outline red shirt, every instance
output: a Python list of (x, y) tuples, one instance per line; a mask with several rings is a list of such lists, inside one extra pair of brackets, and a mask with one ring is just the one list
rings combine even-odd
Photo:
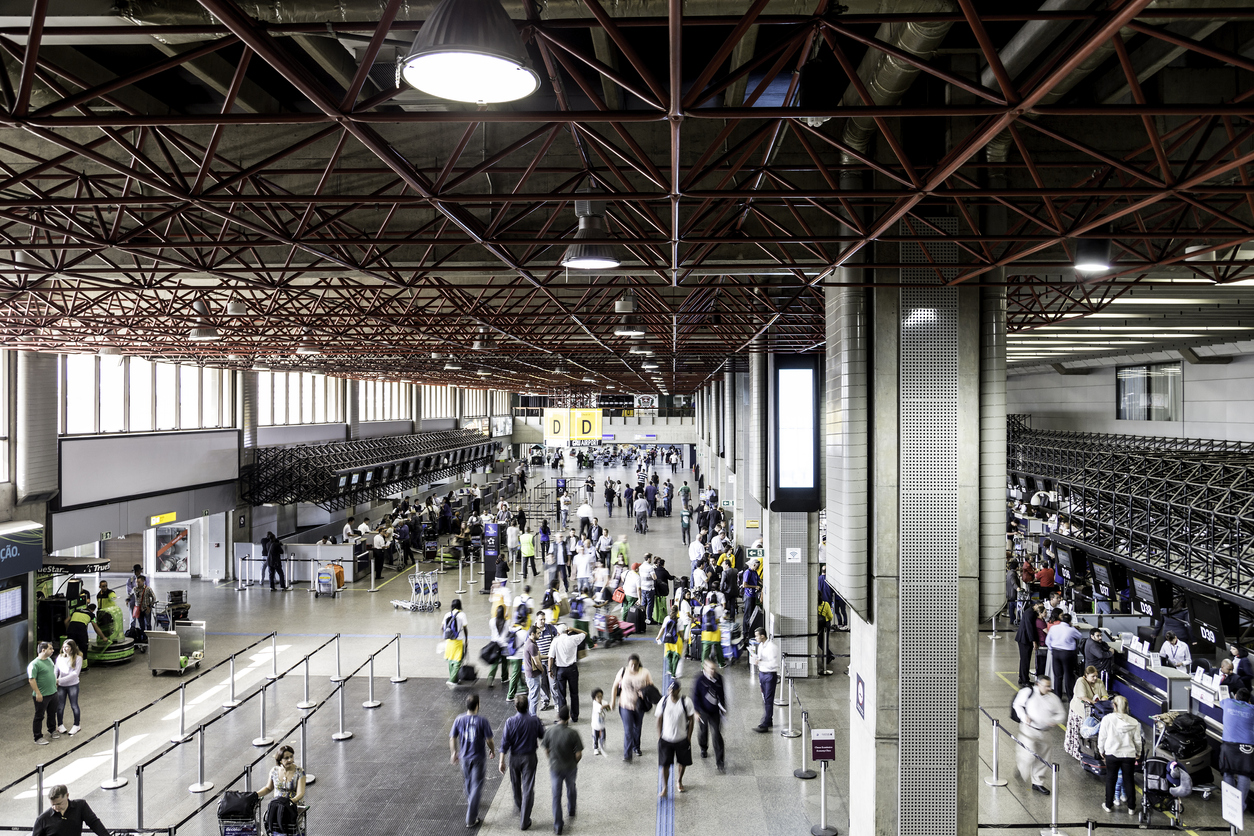
[(1021, 568), (1021, 576), (1024, 583), (1031, 583), (1035, 577), (1033, 568), (1029, 561), (1025, 560)]
[(1036, 572), (1035, 577), (1037, 582), (1043, 589), (1048, 588), (1052, 588), (1055, 584), (1055, 573), (1053, 568), (1049, 567), (1045, 567)]

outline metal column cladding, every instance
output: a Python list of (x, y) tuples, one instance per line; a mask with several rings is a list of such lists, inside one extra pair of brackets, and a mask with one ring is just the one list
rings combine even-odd
[(735, 473), (736, 443), (736, 412), (737, 406), (735, 364), (735, 358), (729, 358), (724, 368), (723, 382), (724, 418), (723, 422), (724, 442), (724, 451), (729, 471)]
[(749, 422), (746, 434), (746, 451), (747, 491), (760, 504), (765, 504), (768, 499), (766, 487), (767, 411), (769, 407), (769, 394), (767, 382), (768, 366), (763, 344), (760, 340), (754, 346), (754, 350), (749, 357)]
[(53, 354), (23, 351), (17, 354), (16, 445), (16, 486), (18, 502), (48, 501), (59, 492), (59, 480), (57, 356)]
[(785, 654), (798, 654), (783, 658), (783, 669), (789, 676), (804, 677), (809, 675), (809, 659), (803, 658), (808, 652), (808, 617), (811, 601), (808, 581), (811, 547), (808, 538), (808, 514), (803, 512), (783, 512), (775, 515), (780, 524), (780, 544), (781, 556), (778, 562), (772, 561), (772, 569), (778, 567), (780, 587), (779, 606), (775, 628), (777, 634), (789, 637), (780, 639), (780, 651)]
[(259, 395), (258, 372), (250, 370), (237, 371), (237, 379), (239, 383), (239, 425), (241, 432), (241, 446), (245, 449), (251, 449), (258, 446), (259, 407), (258, 401)]
[(826, 369), (827, 548), (828, 578), (849, 606), (865, 618), (869, 618), (868, 513), (868, 346), (866, 293), (861, 288), (826, 288), (825, 293), (827, 338)]
[(360, 418), (359, 381), (350, 379), (345, 382), (345, 414), (348, 439), (353, 440), (360, 438)]
[[(941, 282), (936, 269), (926, 266), (901, 269), (902, 284), (920, 286), (902, 288), (899, 315), (899, 652), (902, 660), (918, 660), (899, 679), (899, 834), (955, 833), (957, 823), (958, 647), (958, 500), (959, 386), (958, 291), (954, 288), (922, 286)], [(957, 245), (939, 242), (926, 245), (902, 245), (902, 263), (957, 263)], [(949, 236), (958, 233), (957, 219), (933, 218), (930, 222)], [(922, 234), (919, 223), (911, 231), (903, 221), (900, 232)]]

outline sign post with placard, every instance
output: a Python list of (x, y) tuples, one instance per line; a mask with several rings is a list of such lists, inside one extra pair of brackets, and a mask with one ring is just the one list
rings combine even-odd
[(1237, 787), (1226, 782), (1220, 783), (1221, 791), (1221, 813), (1224, 820), (1236, 830), (1243, 830), (1242, 794)]
[(810, 829), (812, 836), (836, 836), (837, 830), (827, 825), (827, 783), (826, 774), (829, 763), (834, 761), (836, 757), (835, 736), (835, 729), (811, 729), (812, 760), (820, 764), (822, 772), (820, 780), (820, 823)]

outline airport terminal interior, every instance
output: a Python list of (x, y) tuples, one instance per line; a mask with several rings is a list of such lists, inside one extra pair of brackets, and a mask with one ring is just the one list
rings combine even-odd
[[(1254, 766), (1254, 74), (1254, 2), (1235, 0), (0, 0), (0, 706), (0, 829), (58, 834), (78, 819), (48, 793), (62, 784), (112, 831), (175, 835), (511, 833), (527, 823), (496, 760), (451, 759), (450, 734), (473, 696), (499, 744), (520, 691), (548, 731), (566, 710), (581, 741), (576, 808), (555, 817), (549, 754), (539, 751), (530, 829), (563, 833), (1049, 834), (1237, 831)], [(683, 773), (684, 722), (608, 708), (635, 655), (660, 693), (700, 699), (694, 727), (722, 726), (725, 752), (694, 737)], [(307, 783), (260, 799), (285, 744)], [(592, 699), (605, 696), (604, 745)], [(538, 659), (554, 677), (522, 675)]]

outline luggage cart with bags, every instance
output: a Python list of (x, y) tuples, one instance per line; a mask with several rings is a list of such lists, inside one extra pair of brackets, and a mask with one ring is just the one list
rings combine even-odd
[(217, 811), (220, 836), (261, 836), (260, 809), (259, 800), (255, 792), (227, 791), (219, 800)]

